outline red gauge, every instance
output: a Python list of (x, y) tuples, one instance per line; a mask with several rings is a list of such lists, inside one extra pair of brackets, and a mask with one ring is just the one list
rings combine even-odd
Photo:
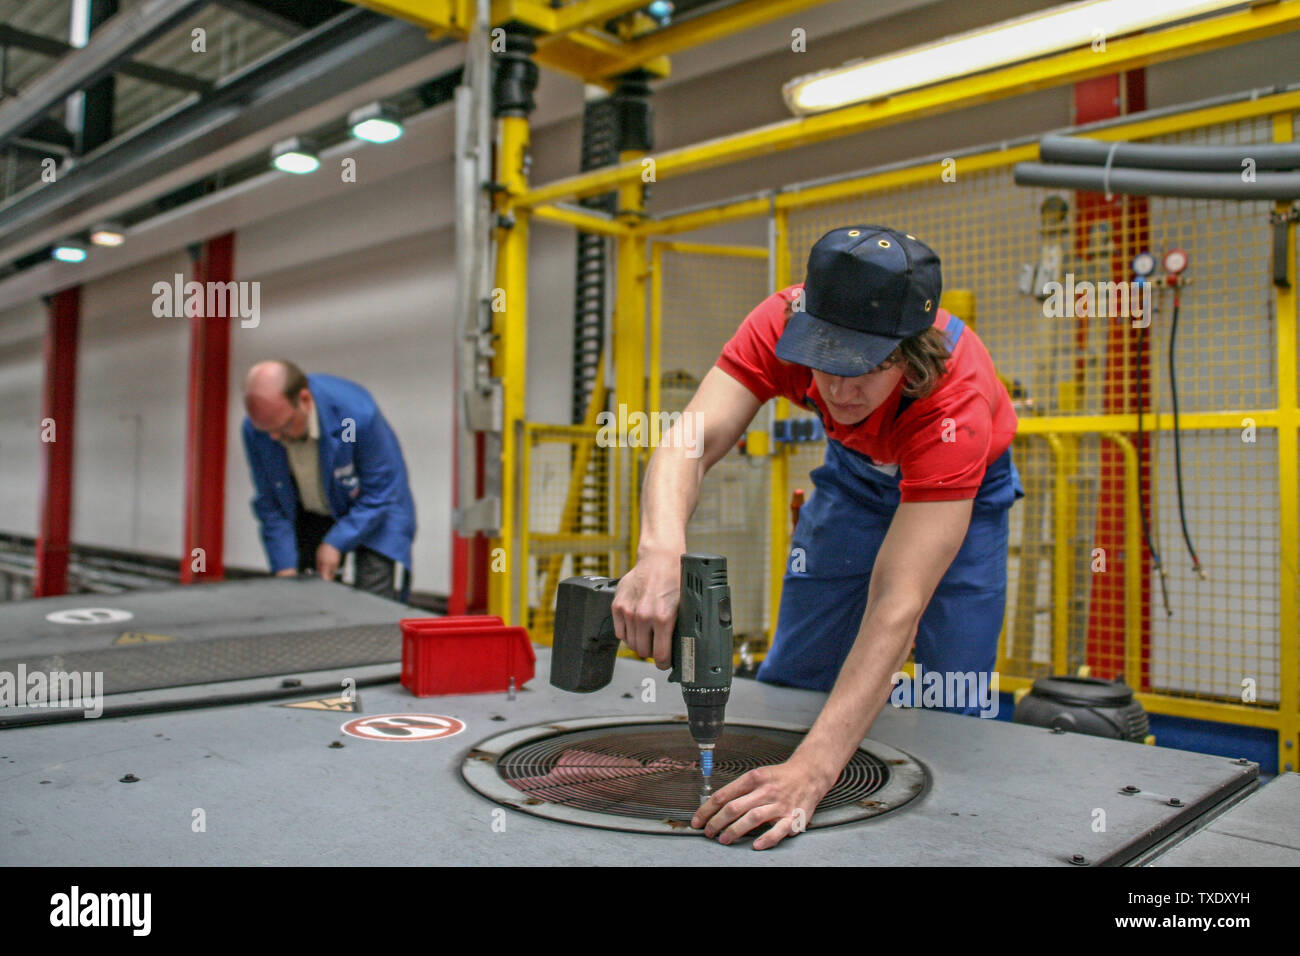
[(1165, 272), (1172, 275), (1177, 275), (1186, 269), (1188, 262), (1188, 255), (1181, 249), (1175, 248), (1166, 253), (1163, 262)]

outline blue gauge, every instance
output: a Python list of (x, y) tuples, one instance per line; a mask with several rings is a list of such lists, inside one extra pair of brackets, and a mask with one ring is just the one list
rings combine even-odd
[(1132, 263), (1132, 268), (1134, 273), (1141, 278), (1145, 278), (1152, 274), (1156, 267), (1156, 261), (1153, 255), (1148, 252), (1142, 252), (1135, 257)]

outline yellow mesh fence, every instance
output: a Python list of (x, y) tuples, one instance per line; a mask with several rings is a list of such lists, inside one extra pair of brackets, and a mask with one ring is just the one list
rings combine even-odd
[[(1012, 454), (1028, 496), (1011, 509), (1007, 604), (998, 663), (1005, 690), (1024, 686), (1036, 676), (1085, 670), (1097, 677), (1125, 677), (1153, 711), (1278, 729), (1282, 767), (1294, 762), (1300, 718), (1298, 455), (1300, 342), (1296, 336), (1294, 291), (1273, 285), (1271, 203), (1120, 196), (1015, 186), (1011, 166), (1034, 149), (997, 150), (781, 193), (775, 199), (777, 287), (802, 279), (808, 251), (821, 235), (838, 225), (879, 223), (903, 229), (931, 245), (943, 259), (944, 306), (963, 319), (989, 350), (1021, 421)], [(633, 545), (625, 511), (645, 456), (627, 449), (583, 456), (592, 430), (528, 425), (526, 469), (530, 625), (549, 625), (554, 581), (578, 567), (625, 571)], [(651, 411), (680, 411), (746, 313), (772, 289), (766, 251), (652, 241), (647, 395)], [(738, 631), (772, 632), (788, 538), (790, 492), (816, 493), (809, 473), (823, 461), (824, 443), (802, 442), (747, 456), (735, 450), (709, 474), (688, 546), (729, 556)], [(1114, 135), (1128, 140), (1188, 144), (1260, 144), (1300, 136), (1300, 120), (1245, 102), (1214, 113), (1241, 118), (1195, 127), (1196, 118), (1171, 116)], [(1176, 292), (1164, 282), (1163, 256), (1176, 248), (1187, 255), (1186, 282)], [(1135, 284), (1134, 257), (1142, 251), (1154, 255), (1156, 284)], [(759, 413), (753, 428), (808, 412), (775, 404)], [(582, 486), (605, 491), (580, 498)]]
[(529, 424), (525, 428), (523, 480), (525, 495), (522, 512), (526, 517), (521, 543), (524, 555), (527, 617), (524, 623), (535, 641), (549, 645), (553, 636), (555, 598), (558, 581), (576, 574), (618, 575), (626, 570), (630, 536), (628, 504), (634, 477), (633, 449), (598, 444), (596, 429), (585, 427)]
[[(788, 209), (787, 255), (798, 280), (810, 246), (829, 228), (874, 222), (904, 229), (930, 244), (943, 259), (944, 303), (978, 330), (1015, 402), (1022, 426), (1012, 452), (1028, 495), (1012, 509), (1007, 611), (1000, 660), (1003, 676), (1026, 678), (1087, 667), (1094, 676), (1125, 677), (1142, 691), (1239, 705), (1248, 684), (1258, 706), (1277, 705), (1280, 679), (1279, 460), (1276, 432), (1245, 421), (1248, 413), (1277, 407), (1277, 303), (1270, 270), (1270, 202), (1103, 196), (1015, 186), (1009, 164), (965, 172), (960, 157), (919, 181), (877, 191), (863, 179), (860, 194)], [(1131, 285), (1133, 256), (1147, 250), (1159, 261), (1171, 249), (1184, 249), (1190, 261), (1174, 327), (1174, 292), (1163, 287)], [(1264, 116), (1153, 138), (1151, 143), (1250, 144), (1273, 141), (1273, 120)], [(801, 445), (790, 458), (791, 488), (820, 461), (820, 448)], [(1125, 585), (1125, 557), (1135, 540), (1145, 559), (1136, 579), (1139, 608)], [(1162, 575), (1127, 519), (1146, 513), (1153, 548), (1163, 561)], [(1144, 394), (1142, 438), (1130, 426), (1121, 431), (1109, 416), (1134, 414)], [(1205, 576), (1196, 571), (1183, 534), (1182, 514)], [(1173, 413), (1175, 385), (1180, 419), (1175, 443)], [(1176, 458), (1181, 456), (1181, 507)], [(1142, 306), (1155, 304), (1144, 324)]]
[[(660, 313), (652, 318), (649, 350), (652, 377), (651, 404), (657, 412), (680, 413), (745, 316), (769, 293), (768, 250), (742, 247), (707, 246), (682, 243), (660, 243), (653, 249), (653, 281), (659, 288), (653, 299)], [(733, 449), (711, 469), (701, 488), (699, 503), (686, 532), (688, 549), (721, 554), (727, 558), (733, 608), (733, 631), (739, 642), (764, 634), (767, 628), (766, 579), (770, 540), (767, 517), (768, 459)]]

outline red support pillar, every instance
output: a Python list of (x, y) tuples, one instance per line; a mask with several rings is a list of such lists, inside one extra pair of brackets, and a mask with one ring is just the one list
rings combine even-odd
[[(180, 564), (180, 579), (182, 584), (224, 579), (224, 511), (231, 312), (238, 313), (231, 305), (238, 301), (233, 295), (205, 296), (205, 314), (191, 317), (191, 336), (187, 428), (184, 550)], [(233, 282), (234, 235), (226, 234), (205, 242), (195, 269), (196, 280), (208, 290), (209, 284)], [(208, 304), (218, 304), (214, 315), (206, 314)]]
[(66, 594), (70, 538), (73, 461), (75, 396), (79, 331), (80, 286), (55, 293), (48, 302), (48, 320), (44, 351), (45, 369), (43, 416), (40, 433), (44, 447), (44, 477), (36, 553), (36, 570), (33, 587), (35, 598)]
[[(1091, 575), (1087, 635), (1087, 662), (1094, 677), (1111, 678), (1124, 675), (1126, 626), (1124, 579), (1127, 560), (1142, 562), (1141, 614), (1142, 632), (1134, 637), (1141, 649), (1142, 663), (1138, 690), (1149, 690), (1150, 629), (1150, 554), (1144, 543), (1140, 555), (1125, 554), (1125, 496), (1127, 489), (1123, 452), (1113, 442), (1103, 440), (1099, 449), (1100, 469), (1093, 547), (1105, 550), (1107, 571)], [(1131, 264), (1135, 254), (1146, 249), (1149, 241), (1148, 204), (1146, 197), (1115, 194), (1109, 201), (1102, 192), (1076, 193), (1075, 262), (1082, 261), (1089, 250), (1096, 252), (1100, 230), (1108, 230), (1108, 254), (1092, 259), (1090, 274), (1079, 277), (1099, 282), (1131, 282)], [(1087, 322), (1102, 322), (1105, 327), (1105, 373), (1102, 394), (1102, 414), (1133, 414), (1139, 401), (1148, 402), (1150, 355), (1149, 344), (1139, 368), (1136, 359), (1137, 337), (1145, 333), (1133, 327), (1129, 318), (1079, 318), (1077, 369), (1081, 396), (1089, 337)], [(1145, 75), (1141, 69), (1080, 82), (1074, 88), (1077, 125), (1145, 110)], [(1142, 436), (1142, 470), (1138, 477), (1145, 502), (1151, 503), (1148, 435)]]
[[(451, 589), (448, 602), (447, 615), (486, 613), (488, 602), (488, 578), (490, 567), (489, 539), (480, 533), (464, 538), (453, 530), (452, 535)], [(459, 424), (459, 416), (453, 413), (452, 501), (459, 501), (458, 487), (459, 483), (458, 453), (459, 443), (455, 438)], [(484, 484), (484, 459), (483, 438), (479, 436), (476, 442), (476, 496), (482, 497)]]

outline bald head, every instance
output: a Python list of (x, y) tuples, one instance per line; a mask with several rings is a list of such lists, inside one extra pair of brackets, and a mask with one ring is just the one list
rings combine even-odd
[(293, 363), (281, 360), (271, 360), (257, 363), (249, 369), (244, 382), (244, 402), (249, 419), (255, 428), (268, 433), (275, 441), (300, 440), (307, 435), (307, 413), (313, 411), (312, 399), (305, 374)]

